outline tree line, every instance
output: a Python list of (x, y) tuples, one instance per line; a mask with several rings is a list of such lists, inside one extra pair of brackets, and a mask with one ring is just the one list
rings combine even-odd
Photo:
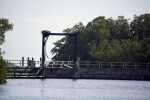
[[(118, 18), (117, 19), (109, 18), (105, 18), (104, 16), (100, 16), (94, 19), (85, 26), (81, 22), (75, 25), (71, 28), (67, 28), (62, 32), (71, 33), (76, 33), (78, 36), (77, 48), (78, 56), (83, 61), (100, 61), (107, 62), (105, 61), (122, 62), (150, 62), (150, 14), (142, 14), (139, 16), (135, 15), (133, 20), (131, 21), (127, 19), (122, 16), (118, 16)], [(53, 55), (53, 60), (73, 60), (73, 37), (65, 36), (65, 37), (61, 39), (54, 43), (55, 46), (51, 51)]]

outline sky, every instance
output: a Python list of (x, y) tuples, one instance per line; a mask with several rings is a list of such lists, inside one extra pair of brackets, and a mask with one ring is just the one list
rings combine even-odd
[[(148, 13), (150, 13), (150, 0), (0, 0), (0, 18), (5, 18), (9, 19), (9, 22), (14, 24), (13, 30), (8, 32), (7, 32), (5, 37), (6, 41), (1, 47), (4, 52), (5, 50), (5, 54), (3, 55), (4, 59), (13, 60), (21, 60), (22, 57), (26, 57), (24, 58), (27, 59), (27, 57), (32, 57), (36, 60), (39, 60), (42, 54), (42, 36), (41, 31), (44, 30), (48, 30), (52, 32), (50, 33), (62, 33), (64, 29), (73, 27), (77, 23), (81, 22), (85, 25), (89, 22), (93, 20), (95, 18), (99, 16), (104, 16), (107, 18), (113, 17), (115, 19), (119, 16), (124, 16), (125, 18), (133, 20), (133, 16)], [(50, 61), (52, 57), (51, 50), (54, 46), (53, 43), (58, 40), (62, 38), (62, 36), (49, 36), (49, 38), (46, 45), (46, 52), (49, 58), (46, 58), (47, 61)]]

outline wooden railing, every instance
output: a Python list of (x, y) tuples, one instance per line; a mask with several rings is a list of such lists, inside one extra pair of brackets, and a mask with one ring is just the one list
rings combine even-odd
[(41, 68), (39, 68), (41, 63), (41, 61), (35, 61), (32, 57), (31, 61), (28, 57), (27, 60), (26, 59), (25, 61), (23, 56), (22, 60), (5, 60), (8, 67), (9, 65), (10, 69), (9, 72), (7, 76), (9, 78), (28, 78), (26, 77), (32, 78), (36, 78), (34, 77), (39, 78), (43, 77), (39, 75), (39, 71), (37, 71)]
[(5, 60), (7, 65), (7, 66), (14, 67), (40, 67), (41, 61), (35, 61), (32, 57), (31, 61), (29, 58), (26, 60), (25, 61), (23, 57), (22, 60)]

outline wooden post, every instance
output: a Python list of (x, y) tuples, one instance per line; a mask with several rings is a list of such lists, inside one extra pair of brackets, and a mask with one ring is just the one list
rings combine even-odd
[(27, 59), (27, 65), (29, 68), (29, 56)]
[(40, 66), (42, 66), (41, 62), (42, 60), (40, 57)]
[(32, 56), (31, 66), (34, 67), (34, 58)]
[(24, 57), (22, 57), (22, 66), (24, 66)]

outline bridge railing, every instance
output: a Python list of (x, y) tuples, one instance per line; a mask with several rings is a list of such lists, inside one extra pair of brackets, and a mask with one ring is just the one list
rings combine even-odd
[[(134, 62), (106, 62), (90, 61), (80, 61), (79, 63), (81, 68), (115, 68), (130, 69), (128, 68), (133, 69), (150, 69), (150, 63)], [(41, 61), (34, 61), (33, 59), (31, 60), (28, 59), (28, 60), (21, 59), (23, 60), (5, 60), (8, 66), (16, 66), (20, 67), (18, 66), (25, 67), (40, 67)], [(70, 68), (74, 66), (74, 62), (72, 61), (48, 61), (50, 62), (46, 62), (46, 68), (57, 68), (70, 67)]]
[[(81, 68), (114, 68), (129, 69), (150, 69), (150, 63), (133, 62), (106, 62), (90, 61), (80, 61), (80, 63), (79, 63)], [(49, 61), (51, 62), (47, 63), (47, 68), (63, 68), (65, 64), (73, 67), (74, 66), (74, 62), (72, 61)]]
[(89, 61), (80, 61), (80, 67), (93, 68), (116, 68), (129, 69), (129, 68), (136, 69), (150, 69), (150, 63), (146, 63), (134, 62), (103, 62)]
[(46, 63), (46, 68), (62, 68), (66, 65), (72, 67), (74, 66), (74, 62), (72, 61), (51, 61)]

